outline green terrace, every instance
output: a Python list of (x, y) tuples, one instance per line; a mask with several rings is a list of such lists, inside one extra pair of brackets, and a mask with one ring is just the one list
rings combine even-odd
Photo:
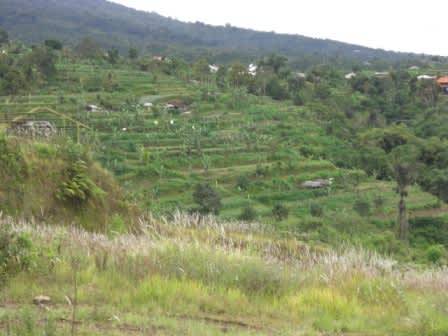
[[(58, 64), (58, 85), (23, 97), (0, 97), (0, 123), (6, 127), (12, 120), (26, 116), (26, 112), (38, 107), (47, 107), (88, 126), (90, 130), (83, 130), (82, 141), (91, 143), (94, 155), (105, 167), (112, 170), (129, 193), (149, 210), (164, 213), (176, 208), (187, 210), (194, 207), (192, 192), (197, 183), (209, 182), (221, 192), (223, 207), (222, 218), (237, 218), (244, 207), (252, 206), (260, 220), (273, 223), (272, 206), (282, 203), (289, 211), (290, 217), (283, 220), (281, 225), (300, 226), (300, 222), (313, 220), (310, 209), (316, 204), (323, 209), (322, 217), (331, 222), (335, 212), (341, 211), (358, 217), (353, 207), (357, 200), (366, 200), (370, 206), (368, 217), (387, 224), (394, 218), (397, 199), (393, 183), (378, 182), (368, 178), (363, 172), (338, 168), (328, 158), (348, 145), (326, 130), (320, 114), (321, 106), (317, 104), (298, 107), (287, 101), (279, 102), (263, 97), (246, 96), (236, 106), (228, 103), (237, 100), (230, 92), (222, 92), (212, 85), (195, 84), (158, 72), (139, 71), (128, 65), (121, 66), (81, 64)], [(416, 187), (410, 191), (409, 208), (416, 213), (430, 209), (437, 213), (445, 210), (436, 199)], [(304, 180), (335, 178), (332, 188), (308, 189), (301, 186)], [(171, 111), (165, 108), (166, 103), (187, 101), (189, 103), (180, 111)], [(336, 90), (335, 96), (345, 97), (346, 88)], [(240, 178), (247, 179), (247, 186), (242, 189), (238, 184)], [(99, 109), (91, 112), (86, 109), (87, 104), (97, 105)], [(376, 198), (382, 198), (381, 210), (374, 205)], [(54, 118), (49, 120), (62, 128), (61, 120)], [(156, 107), (146, 108), (142, 103), (151, 103)], [(35, 117), (49, 118), (47, 114)]]

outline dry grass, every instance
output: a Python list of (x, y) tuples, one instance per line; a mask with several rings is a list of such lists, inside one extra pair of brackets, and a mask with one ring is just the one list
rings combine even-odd
[(339, 251), (310, 248), (295, 240), (278, 239), (267, 239), (267, 232), (260, 223), (249, 224), (242, 222), (220, 222), (212, 216), (204, 217), (183, 214), (178, 212), (170, 219), (165, 218), (157, 219), (151, 216), (140, 220), (141, 234), (125, 234), (114, 236), (88, 232), (77, 227), (68, 227), (44, 225), (34, 222), (17, 221), (9, 217), (1, 217), (0, 225), (9, 225), (14, 231), (27, 233), (40, 245), (59, 243), (64, 249), (80, 251), (87, 256), (91, 256), (107, 254), (111, 259), (121, 259), (125, 256), (150, 256), (159, 247), (174, 246), (182, 250), (190, 246), (200, 247), (204, 253), (221, 253), (230, 256), (252, 256), (261, 258), (269, 265), (276, 265), (289, 268), (290, 272), (318, 275), (321, 281), (328, 284), (335, 283), (354, 277), (380, 278), (398, 282), (407, 289), (442, 291), (448, 290), (448, 267), (420, 267), (413, 265), (400, 265), (394, 260), (364, 249), (347, 246), (341, 247)]
[[(371, 334), (372, 329), (379, 335), (401, 334), (430, 335), (446, 334), (448, 327), (445, 316), (448, 309), (448, 296), (440, 294), (448, 292), (448, 273), (446, 268), (426, 268), (415, 265), (403, 265), (390, 258), (359, 248), (344, 245), (338, 250), (313, 249), (294, 239), (276, 239), (257, 224), (234, 223), (222, 223), (211, 217), (202, 218), (176, 213), (171, 219), (149, 217), (140, 220), (140, 234), (101, 234), (88, 232), (77, 227), (42, 225), (36, 222), (17, 221), (6, 217), (0, 218), (0, 225), (7, 225), (17, 232), (24, 233), (32, 239), (36, 254), (38, 267), (20, 275), (0, 292), (0, 296), (13, 307), (27, 306), (29, 298), (40, 293), (47, 293), (54, 298), (63, 315), (68, 311), (64, 297), (71, 292), (73, 273), (71, 267), (74, 256), (79, 262), (80, 316), (91, 334), (99, 314), (91, 312), (98, 308), (108, 312), (101, 321), (107, 321), (113, 313), (125, 319), (123, 323), (141, 327), (156, 324), (142, 318), (149, 312), (160, 317), (177, 316), (216, 318), (267, 328), (269, 335), (340, 334), (347, 331), (356, 334)], [(177, 335), (184, 318), (174, 318), (166, 335)], [(251, 333), (250, 327), (241, 327), (241, 331)]]

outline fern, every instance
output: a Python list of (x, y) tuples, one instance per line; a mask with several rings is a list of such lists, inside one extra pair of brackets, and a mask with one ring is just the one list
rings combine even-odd
[(76, 160), (67, 170), (67, 179), (63, 182), (57, 190), (55, 195), (57, 199), (69, 203), (76, 206), (84, 204), (90, 200), (100, 198), (104, 196), (105, 192), (95, 184), (88, 174), (88, 167), (86, 162), (82, 160)]

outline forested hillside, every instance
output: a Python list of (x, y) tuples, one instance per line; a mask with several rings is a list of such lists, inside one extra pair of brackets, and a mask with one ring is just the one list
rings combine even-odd
[(11, 36), (31, 44), (40, 43), (47, 39), (58, 39), (71, 46), (78, 44), (84, 37), (89, 36), (105, 48), (114, 47), (126, 52), (130, 46), (137, 48), (141, 53), (179, 55), (190, 58), (199, 55), (207, 55), (211, 60), (224, 61), (244, 60), (249, 61), (273, 52), (280, 53), (290, 57), (292, 62), (299, 55), (303, 61), (297, 65), (303, 68), (310, 64), (318, 64), (329, 58), (344, 64), (346, 58), (365, 61), (377, 59), (391, 61), (421, 58), (417, 55), (389, 52), (328, 40), (315, 39), (297, 35), (285, 35), (268, 32), (260, 32), (228, 26), (212, 26), (201, 23), (186, 23), (161, 16), (157, 14), (133, 10), (104, 0), (3, 0), (0, 4), (0, 27), (10, 32)]
[[(209, 57), (198, 57), (192, 61), (180, 57), (147, 55), (126, 39), (121, 55), (113, 43), (150, 27), (143, 24), (148, 16), (186, 28), (183, 39), (169, 29), (154, 34), (163, 47), (174, 46), (173, 53), (189, 49), (183, 43), (200, 31), (228, 30), (228, 36), (251, 35), (251, 31), (188, 25), (98, 1), (31, 1), (3, 2), (2, 26), (22, 22), (27, 42), (44, 41), (33, 45), (14, 39), (19, 32), (0, 30), (0, 334), (9, 336), (228, 335), (433, 335), (448, 335), (448, 283), (448, 87), (448, 66), (440, 57), (418, 60), (383, 58), (366, 61), (328, 56), (323, 64), (318, 54), (288, 56), (270, 53), (270, 41), (256, 48), (250, 64), (236, 52), (236, 61), (215, 63), (217, 46), (204, 44), (218, 38), (231, 54), (236, 44), (225, 34), (196, 40)], [(114, 25), (117, 41), (100, 46), (109, 35), (103, 29)], [(58, 29), (65, 34), (79, 30), (72, 40), (55, 33)], [(154, 41), (142, 32), (140, 41)]]

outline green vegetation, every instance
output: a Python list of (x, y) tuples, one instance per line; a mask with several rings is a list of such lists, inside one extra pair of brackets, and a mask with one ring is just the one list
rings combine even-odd
[(67, 222), (67, 224), (74, 220), (84, 227), (96, 231), (106, 231), (112, 224), (114, 214), (124, 216), (131, 227), (137, 216), (130, 203), (125, 201), (123, 193), (110, 174), (96, 164), (84, 147), (71, 142), (65, 143), (51, 144), (43, 142), (29, 141), (11, 137), (1, 137), (0, 142), (0, 163), (1, 167), (0, 180), (0, 192), (1, 210), (4, 214), (29, 218), (34, 218), (47, 223)]
[[(418, 82), (404, 62), (385, 74), (377, 75), (369, 65), (357, 65), (357, 76), (345, 80), (343, 67), (328, 64), (312, 67), (304, 75), (293, 72), (286, 56), (271, 55), (258, 59), (256, 72), (241, 62), (213, 68), (205, 57), (190, 63), (179, 58), (150, 58), (131, 47), (126, 58), (111, 47), (106, 52), (88, 37), (72, 50), (49, 38), (44, 45), (31, 48), (4, 38), (5, 53), (0, 56), (0, 229), (1, 297), (0, 328), (8, 335), (116, 335), (134, 333), (236, 335), (365, 334), (374, 330), (378, 334), (445, 335), (448, 331), (445, 315), (448, 300), (439, 294), (447, 290), (448, 208), (446, 203), (448, 125), (445, 96), (430, 82)], [(422, 71), (429, 73), (445, 71), (441, 61), (422, 59)], [(52, 303), (30, 306), (34, 295), (50, 295)]]
[[(343, 241), (370, 246), (381, 251), (391, 251), (408, 260), (423, 260), (426, 248), (412, 245), (410, 255), (405, 246), (397, 243), (398, 249), (389, 249), (384, 242), (397, 229), (393, 224), (399, 199), (393, 190), (399, 185), (402, 202), (402, 238), (406, 240), (409, 211), (416, 217), (430, 213), (443, 215), (445, 151), (443, 129), (438, 137), (423, 135), (420, 130), (428, 120), (425, 113), (432, 115), (433, 103), (425, 94), (426, 84), (413, 82), (406, 71), (398, 70), (380, 79), (367, 70), (360, 70), (361, 75), (345, 81), (340, 69), (327, 66), (314, 67), (303, 77), (291, 72), (286, 56), (270, 55), (259, 60), (256, 75), (241, 63), (221, 67), (216, 74), (210, 71), (205, 57), (191, 64), (178, 58), (156, 59), (139, 56), (124, 58), (112, 50), (106, 54), (90, 39), (86, 38), (75, 50), (59, 50), (57, 41), (47, 40), (46, 48), (37, 46), (32, 51), (14, 40), (9, 43), (6, 63), (26, 75), (22, 60), (34, 60), (36, 70), (41, 58), (34, 56), (38, 50), (51, 54), (50, 62), (37, 77), (44, 77), (47, 67), (51, 75), (43, 82), (29, 83), (20, 96), (4, 96), (0, 102), (0, 110), (5, 127), (29, 119), (48, 120), (65, 135), (88, 146), (89, 157), (82, 157), (75, 153), (62, 155), (63, 138), (55, 137), (36, 146), (36, 159), (50, 162), (56, 157), (64, 160), (59, 183), (52, 187), (51, 202), (38, 202), (21, 191), (31, 180), (28, 160), (16, 158), (16, 165), (22, 162), (23, 170), (15, 179), (14, 196), (8, 197), (5, 207), (11, 214), (23, 204), (31, 204), (28, 215), (37, 216), (57, 203), (70, 218), (80, 210), (106, 208), (108, 215), (101, 211), (109, 223), (128, 217), (126, 207), (121, 202), (105, 205), (114, 193), (97, 180), (90, 168), (96, 160), (113, 172), (125, 191), (130, 202), (157, 215), (169, 214), (175, 210), (219, 213), (222, 219), (255, 219), (309, 242), (337, 246)], [(402, 106), (405, 114), (423, 121), (415, 128), (414, 121), (394, 125), (395, 117), (402, 118), (397, 111), (391, 119), (391, 110)], [(322, 188), (308, 189), (301, 184), (308, 180), (332, 178), (333, 183)], [(21, 56), (12, 63), (9, 50), (21, 49)], [(299, 107), (291, 101), (297, 93), (304, 99)], [(408, 111), (414, 105), (427, 112)], [(81, 218), (93, 224), (94, 220), (86, 215)], [(427, 68), (438, 66), (436, 62), (428, 62)], [(199, 186), (208, 186), (206, 190), (194, 190)], [(444, 97), (439, 97), (437, 104), (443, 104)], [(3, 81), (8, 86), (10, 80), (4, 76)], [(112, 224), (101, 224), (102, 230)], [(420, 94), (411, 95), (413, 89)], [(64, 219), (62, 215), (53, 219)]]
[[(368, 334), (374, 330), (377, 335), (399, 334), (430, 335), (442, 335), (448, 332), (446, 317), (446, 298), (439, 294), (447, 289), (446, 270), (435, 268), (422, 271), (411, 267), (399, 267), (396, 262), (362, 250), (347, 249), (336, 252), (308, 248), (296, 240), (284, 239), (272, 241), (272, 234), (259, 227), (230, 223), (216, 224), (205, 219), (198, 223), (197, 219), (176, 215), (168, 225), (157, 222), (145, 223), (146, 233), (137, 236), (127, 235), (115, 238), (59, 227), (37, 227), (15, 222), (13, 234), (27, 234), (33, 240), (31, 266), (13, 277), (0, 292), (3, 304), (0, 310), (3, 331), (13, 335), (69, 334), (74, 325), (76, 335), (119, 335), (133, 333), (162, 333), (166, 335), (221, 335), (229, 333), (236, 335), (295, 335), (300, 334), (315, 335), (339, 333)], [(52, 302), (33, 307), (30, 303), (36, 294), (50, 295)], [(77, 297), (73, 294), (74, 278), (77, 286)], [(76, 309), (76, 319), (73, 325), (72, 309)], [(436, 252), (428, 252), (428, 257), (437, 258)]]
[[(156, 215), (167, 215), (176, 210), (219, 214), (222, 219), (256, 220), (308, 242), (336, 246), (345, 241), (395, 253), (397, 257), (409, 260), (422, 260), (427, 247), (410, 246), (412, 253), (408, 253), (406, 245), (396, 244), (397, 248), (389, 249), (384, 242), (391, 233), (400, 232), (401, 239), (408, 240), (408, 210), (415, 216), (445, 215), (444, 194), (445, 145), (444, 130), (428, 136), (420, 132), (435, 108), (443, 108), (444, 96), (428, 101), (426, 84), (413, 82), (410, 73), (399, 69), (380, 78), (359, 66), (360, 75), (346, 81), (340, 68), (328, 66), (315, 66), (302, 77), (291, 71), (286, 56), (272, 55), (259, 59), (255, 75), (242, 63), (223, 66), (215, 73), (210, 71), (208, 59), (202, 58), (192, 64), (177, 58), (156, 59), (135, 55), (125, 59), (112, 49), (106, 53), (87, 37), (75, 50), (60, 49), (57, 41), (49, 40), (42, 46), (29, 49), (15, 41), (9, 41), (4, 66), (6, 74), (11, 67), (26, 76), (28, 61), (40, 72), (34, 78), (46, 78), (43, 82), (31, 82), (16, 95), (2, 96), (0, 107), (4, 127), (9, 129), (29, 119), (48, 120), (61, 132), (49, 139), (24, 142), (25, 151), (15, 149), (6, 162), (17, 175), (3, 196), (5, 212), (41, 217), (57, 204), (60, 210), (53, 220), (65, 220), (64, 216), (73, 217), (91, 227), (127, 226), (129, 212), (139, 214), (120, 200), (109, 201), (112, 194)], [(53, 184), (45, 201), (35, 201), (36, 192), (24, 191), (40, 170), (54, 173), (44, 178), (53, 181), (57, 175), (60, 182)], [(112, 172), (127, 194), (115, 193), (111, 176), (107, 187), (90, 167), (97, 167), (96, 160)], [(333, 181), (320, 188), (306, 188), (303, 183), (310, 180)], [(60, 169), (35, 168), (29, 163), (46, 166), (43, 162), (52, 162), (57, 167), (61, 160)], [(17, 82), (5, 76), (2, 80), (5, 88)], [(396, 207), (400, 200), (400, 220), (395, 228)], [(66, 137), (85, 143), (80, 147), (66, 142)], [(300, 106), (291, 101), (298, 93), (304, 99)], [(21, 138), (13, 131), (7, 141), (11, 143)], [(440, 63), (431, 61), (426, 64), (429, 72)], [(93, 224), (97, 218), (105, 218), (107, 223)], [(21, 50), (20, 56), (14, 58), (10, 51)], [(406, 122), (405, 116), (422, 122)], [(405, 120), (397, 126), (395, 117)]]
[(26, 271), (30, 269), (32, 260), (32, 254), (31, 249), (32, 245), (30, 240), (26, 233), (22, 233), (14, 232), (6, 223), (2, 223), (0, 230), (0, 288), (2, 288), (9, 278), (13, 277), (22, 271)]
[(218, 215), (221, 208), (221, 198), (218, 192), (213, 189), (209, 184), (197, 184), (193, 193), (193, 199), (199, 206), (198, 211), (204, 214), (212, 213)]

